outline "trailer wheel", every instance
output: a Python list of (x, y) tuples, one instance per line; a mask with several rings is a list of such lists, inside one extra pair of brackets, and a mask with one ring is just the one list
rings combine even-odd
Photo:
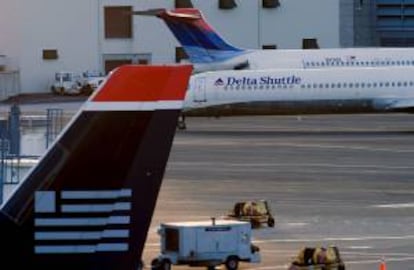
[(156, 258), (152, 260), (151, 263), (151, 269), (154, 270), (160, 270), (160, 260), (157, 258)]
[(226, 269), (229, 270), (237, 270), (238, 268), (238, 264), (239, 262), (237, 257), (235, 256), (231, 256), (229, 257), (228, 257), (225, 263)]
[(159, 269), (162, 270), (171, 270), (171, 262), (169, 260), (165, 259), (163, 260), (162, 261)]
[(274, 227), (275, 223), (275, 221), (273, 217), (271, 217), (267, 220), (269, 221), (267, 222), (269, 227)]

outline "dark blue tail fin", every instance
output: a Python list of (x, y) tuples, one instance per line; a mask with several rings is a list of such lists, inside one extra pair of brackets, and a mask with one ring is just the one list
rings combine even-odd
[(154, 15), (162, 19), (167, 25), (182, 46), (189, 57), (191, 62), (195, 64), (220, 62), (234, 57), (243, 54), (244, 50), (235, 47), (229, 44), (225, 41), (220, 36), (204, 19), (201, 13), (198, 9), (190, 8), (180, 8), (170, 11), (162, 9), (138, 12), (134, 14), (143, 15)]
[(190, 66), (130, 66), (122, 66), (110, 74), (108, 78), (83, 106), (50, 148), (1, 208), (0, 213), (1, 258), (3, 264), (7, 264), (16, 269), (70, 270), (114, 270), (139, 269), (143, 249), (174, 136), (178, 117), (181, 110), (191, 70)]

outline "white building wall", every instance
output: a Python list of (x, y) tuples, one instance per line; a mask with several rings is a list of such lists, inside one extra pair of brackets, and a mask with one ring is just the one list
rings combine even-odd
[[(126, 5), (133, 6), (135, 10), (154, 8), (174, 8), (174, 0), (73, 0), (69, 1), (57, 0), (0, 0), (0, 53), (8, 56), (8, 67), (20, 70), (22, 93), (39, 92), (48, 92), (55, 72), (61, 70), (77, 71), (96, 70), (102, 71), (104, 67), (103, 59), (108, 55), (146, 55), (152, 63), (175, 63), (175, 49), (179, 44), (163, 22), (159, 19), (153, 17), (133, 16), (133, 39), (105, 39), (103, 8), (108, 5)], [(259, 48), (263, 45), (274, 44), (281, 48), (301, 48), (303, 38), (317, 38), (320, 46), (324, 48), (339, 47), (339, 0), (280, 0), (281, 6), (275, 9), (262, 9), (260, 0), (236, 0), (238, 6), (230, 10), (218, 10), (218, 0), (192, 0), (194, 7), (201, 9), (207, 20), (228, 42), (240, 47), (249, 48)], [(58, 49), (58, 60), (42, 60), (42, 49)]]

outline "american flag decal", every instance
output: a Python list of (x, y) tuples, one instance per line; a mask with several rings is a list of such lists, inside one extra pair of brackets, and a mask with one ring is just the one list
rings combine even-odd
[(132, 189), (120, 189), (122, 190), (70, 191), (37, 191), (35, 194), (35, 225), (34, 238), (35, 242), (34, 251), (37, 254), (65, 254), (84, 253), (107, 252), (125, 252), (129, 250), (128, 239), (130, 234), (129, 230), (131, 206), (131, 201)]

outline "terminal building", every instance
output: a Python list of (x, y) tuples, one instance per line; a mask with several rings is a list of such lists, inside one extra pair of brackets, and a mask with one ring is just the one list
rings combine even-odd
[(65, 2), (53, 0), (22, 1), (2, 0), (0, 4), (0, 100), (21, 93), (48, 92), (53, 81), (55, 72), (62, 71), (82, 72), (89, 71), (100, 71), (106, 73), (120, 65), (128, 63), (150, 64), (175, 63), (185, 58), (182, 48), (163, 22), (159, 18), (131, 15), (133, 11), (155, 8), (173, 9), (177, 7), (194, 7), (200, 9), (209, 23), (228, 41), (237, 46), (247, 48), (280, 49), (357, 47), (376, 46), (411, 46), (414, 42), (414, 0), (257, 0), (253, 1), (241, 0), (92, 0), (73, 0)]

